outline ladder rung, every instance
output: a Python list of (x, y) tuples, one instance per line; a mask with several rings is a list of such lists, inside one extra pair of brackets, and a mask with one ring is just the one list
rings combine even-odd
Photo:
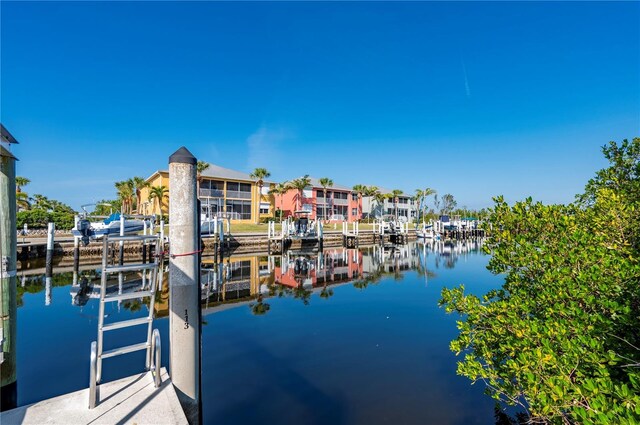
[(131, 264), (119, 266), (108, 266), (102, 270), (107, 273), (113, 273), (131, 271), (146, 270), (155, 268), (158, 265), (155, 263), (148, 263), (146, 264)]
[(145, 324), (148, 324), (152, 320), (148, 317), (142, 317), (144, 318), (139, 318), (121, 321), (111, 323), (103, 325), (102, 330), (107, 331), (128, 327)]
[(112, 236), (111, 235), (107, 237), (109, 242), (129, 241), (135, 241), (148, 240), (159, 239), (159, 235), (128, 235), (120, 236), (118, 235)]
[(104, 301), (108, 302), (115, 301), (121, 301), (125, 300), (134, 299), (153, 296), (153, 293), (150, 291), (137, 291), (133, 292), (129, 292), (121, 294), (107, 295), (105, 296)]
[(146, 342), (142, 342), (144, 343), (140, 343), (122, 347), (106, 351), (99, 355), (102, 359), (129, 353), (146, 349), (151, 345)]

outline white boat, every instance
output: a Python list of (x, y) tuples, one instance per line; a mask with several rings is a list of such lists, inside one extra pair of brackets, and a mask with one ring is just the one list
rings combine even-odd
[[(105, 235), (119, 235), (121, 225), (120, 221), (121, 217), (121, 213), (117, 212), (112, 214), (102, 221), (96, 222), (91, 222), (85, 218), (79, 220), (77, 226), (72, 231), (73, 235), (81, 238), (88, 243), (88, 238), (97, 239), (101, 238)], [(144, 221), (139, 219), (125, 218), (124, 223), (124, 233), (125, 235), (138, 233), (144, 229)]]

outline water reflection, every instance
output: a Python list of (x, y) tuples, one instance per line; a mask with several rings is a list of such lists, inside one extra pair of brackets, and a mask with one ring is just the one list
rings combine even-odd
[[(202, 306), (205, 313), (203, 331), (203, 398), (215, 401), (204, 404), (204, 423), (275, 423), (286, 424), (313, 423), (431, 423), (456, 424), (491, 423), (493, 414), (493, 401), (483, 395), (480, 386), (470, 387), (466, 379), (455, 376), (455, 358), (448, 347), (456, 332), (455, 320), (436, 306), (441, 286), (463, 282), (483, 293), (499, 284), (485, 269), (486, 257), (476, 255), (481, 246), (474, 242), (447, 243), (430, 241), (387, 249), (378, 245), (353, 249), (334, 248), (315, 253), (298, 251), (276, 256), (260, 254), (235, 255), (218, 263), (206, 257), (201, 272)], [(46, 307), (47, 293), (43, 270), (26, 268), (19, 276), (19, 356), (24, 367), (19, 368), (19, 405), (86, 388), (86, 370), (89, 342), (96, 339), (100, 272), (98, 264), (74, 272), (55, 273), (50, 283), (50, 305)], [(139, 372), (144, 360), (144, 352), (113, 358), (105, 370), (106, 382)], [(152, 305), (163, 340), (168, 340), (168, 273), (165, 265), (158, 275), (162, 282)], [(147, 316), (150, 299), (141, 299), (109, 304), (105, 313), (113, 319), (124, 320)], [(139, 272), (110, 277), (107, 291), (137, 291), (149, 277)], [(122, 329), (118, 345), (139, 342), (139, 332)], [(163, 344), (163, 359), (168, 359), (168, 344)], [(33, 334), (43, 336), (34, 345)], [(46, 362), (42, 360), (42, 352), (48, 353)]]
[[(352, 282), (355, 287), (362, 289), (388, 275), (401, 281), (404, 272), (412, 270), (424, 277), (425, 284), (437, 275), (437, 268), (453, 269), (460, 260), (481, 251), (481, 241), (477, 240), (461, 241), (427, 241), (389, 247), (375, 245), (356, 249), (334, 248), (319, 252), (299, 251), (288, 251), (284, 254), (270, 256), (258, 254), (234, 255), (217, 264), (211, 258), (204, 258), (201, 270), (202, 303), (206, 313), (247, 304), (257, 316), (269, 311), (268, 298), (289, 296), (300, 300), (305, 304), (309, 304), (313, 292), (325, 299), (333, 295), (333, 286)], [(52, 288), (71, 284), (69, 292), (72, 304), (81, 308), (91, 300), (100, 298), (100, 268), (93, 265), (76, 272), (66, 271), (54, 274), (51, 279), (45, 278), (41, 270), (25, 267), (20, 276), (18, 290), (18, 305), (22, 306), (22, 294), (45, 291), (44, 304), (51, 305)], [(152, 274), (150, 270), (143, 272), (132, 272), (109, 276), (107, 283), (107, 293), (125, 293), (145, 290), (149, 286)], [(158, 274), (159, 283), (154, 306), (157, 317), (168, 317), (168, 274), (166, 263)], [(149, 304), (147, 299), (118, 302), (118, 308), (139, 310), (142, 304)], [(430, 269), (427, 265), (431, 258), (435, 259)]]
[(325, 299), (333, 295), (333, 286), (352, 282), (355, 287), (362, 289), (388, 275), (392, 275), (395, 280), (402, 280), (404, 272), (414, 270), (424, 277), (425, 284), (437, 274), (426, 266), (430, 257), (435, 257), (434, 268), (454, 269), (457, 261), (471, 254), (477, 254), (481, 248), (481, 241), (426, 241), (388, 247), (376, 245), (354, 249), (341, 248), (327, 249), (320, 252), (291, 250), (281, 255), (266, 256), (260, 255), (233, 256), (217, 264), (211, 259), (204, 259), (201, 278), (202, 288), (202, 300), (205, 314), (247, 304), (255, 315), (263, 315), (271, 309), (267, 301), (270, 297), (293, 297), (308, 305), (314, 292)]

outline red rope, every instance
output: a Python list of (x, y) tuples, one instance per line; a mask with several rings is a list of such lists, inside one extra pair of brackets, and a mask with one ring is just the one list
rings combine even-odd
[(178, 254), (170, 254), (171, 258), (193, 255), (203, 252), (202, 248), (201, 250), (186, 253)]

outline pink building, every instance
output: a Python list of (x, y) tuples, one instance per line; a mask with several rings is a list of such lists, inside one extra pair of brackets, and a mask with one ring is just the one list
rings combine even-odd
[(279, 209), (283, 211), (283, 217), (287, 217), (293, 215), (294, 211), (300, 210), (307, 211), (310, 219), (320, 219), (330, 221), (344, 221), (353, 222), (362, 218), (362, 199), (348, 187), (337, 185), (327, 188), (327, 195), (325, 200), (324, 191), (317, 178), (310, 178), (311, 184), (300, 193), (295, 188), (282, 195), (275, 195), (275, 207), (276, 211)]

